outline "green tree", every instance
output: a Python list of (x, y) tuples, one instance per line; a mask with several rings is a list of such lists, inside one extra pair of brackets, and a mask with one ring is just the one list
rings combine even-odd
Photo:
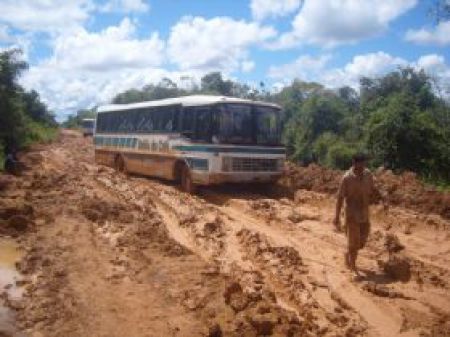
[(420, 173), (424, 175), (439, 175), (440, 167), (447, 165), (439, 160), (444, 160), (441, 155), (441, 146), (445, 141), (442, 133), (429, 113), (426, 111), (421, 110), (414, 97), (405, 93), (395, 93), (388, 98), (386, 105), (376, 110), (371, 116), (367, 126), (367, 143), (372, 155), (375, 164), (380, 165), (397, 170), (409, 170)]
[(23, 104), (20, 93), (21, 89), (17, 82), (19, 75), (27, 68), (27, 64), (20, 59), (22, 52), (18, 49), (12, 49), (0, 53), (0, 141), (7, 147), (17, 147), (22, 140), (24, 134), (26, 118)]
[(201, 88), (202, 92), (227, 96), (232, 96), (233, 82), (229, 80), (223, 80), (221, 72), (212, 72), (207, 74), (201, 78)]
[(326, 132), (331, 132), (335, 134), (340, 133), (341, 129), (342, 120), (346, 112), (346, 107), (338, 97), (331, 93), (324, 95), (314, 95), (307, 98), (296, 112), (287, 123), (285, 134), (285, 139), (288, 150), (292, 158), (305, 164), (309, 163), (313, 161), (317, 161), (317, 155), (313, 150), (313, 144), (319, 136)]

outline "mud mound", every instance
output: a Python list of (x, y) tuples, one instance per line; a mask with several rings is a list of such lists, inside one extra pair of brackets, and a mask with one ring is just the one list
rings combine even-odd
[[(425, 213), (433, 213), (438, 214), (447, 219), (450, 219), (450, 193), (446, 192), (440, 192), (433, 188), (423, 184), (414, 173), (408, 172), (398, 175), (389, 170), (377, 170), (375, 175), (382, 189), (387, 193), (389, 202), (394, 205), (408, 208)], [(329, 169), (313, 164), (306, 167), (302, 167), (289, 163), (287, 167), (285, 176), (280, 180), (280, 184), (294, 192), (299, 189), (303, 189), (323, 193), (334, 194), (337, 192), (343, 171)]]
[(81, 211), (84, 216), (89, 220), (95, 222), (103, 223), (108, 220), (115, 220), (121, 222), (133, 222), (133, 215), (129, 212), (129, 208), (123, 204), (121, 204), (114, 202), (89, 198), (84, 200), (81, 205)]
[(411, 278), (411, 261), (408, 257), (403, 254), (390, 254), (388, 261), (380, 263), (386, 275), (395, 280), (398, 280), (404, 282), (408, 282)]
[(0, 234), (7, 235), (16, 236), (30, 228), (34, 226), (34, 209), (32, 205), (23, 201), (14, 199), (0, 199)]
[[(237, 315), (235, 332), (237, 336), (313, 336), (317, 335), (317, 326), (308, 320), (301, 320), (293, 313), (279, 307), (276, 302), (276, 297), (272, 292), (268, 291), (263, 288), (263, 281), (256, 278), (257, 284), (255, 284), (249, 279), (237, 281), (231, 281), (226, 287), (223, 295), (225, 303), (230, 306)], [(245, 281), (245, 287), (242, 285)]]
[(389, 233), (387, 235), (386, 233), (384, 245), (388, 253), (396, 253), (404, 249), (406, 247), (402, 244), (401, 244), (398, 238), (395, 234)]
[(408, 299), (410, 298), (404, 295), (404, 294), (393, 289), (387, 286), (382, 284), (378, 284), (374, 282), (365, 282), (362, 286), (363, 289), (377, 296), (381, 297), (394, 298), (399, 298)]

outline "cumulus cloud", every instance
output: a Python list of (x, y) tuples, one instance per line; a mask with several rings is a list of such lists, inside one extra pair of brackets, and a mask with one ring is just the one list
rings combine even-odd
[(303, 44), (312, 44), (325, 47), (332, 47), (343, 44), (354, 43), (360, 40), (375, 36), (386, 30), (392, 21), (412, 8), (417, 4), (417, 0), (366, 0), (362, 1), (356, 0), (304, 0), (304, 4), (292, 23), (292, 30), (282, 35), (278, 41), (271, 48), (287, 48)]
[(274, 37), (276, 33), (274, 29), (254, 22), (250, 23), (242, 20), (237, 20), (227, 17), (217, 17), (209, 20), (202, 17), (186, 17), (172, 27), (168, 42), (168, 54), (170, 61), (177, 65), (183, 70), (193, 69), (207, 71), (211, 70), (229, 72), (241, 69), (250, 69), (249, 48), (265, 41), (270, 38)]
[(278, 66), (272, 66), (269, 68), (268, 75), (269, 77), (274, 79), (291, 80), (297, 78), (307, 81), (312, 80), (318, 76), (324, 69), (331, 58), (331, 55), (326, 54), (318, 57), (307, 55), (303, 55), (297, 58), (294, 62)]
[(321, 78), (322, 82), (331, 87), (339, 87), (343, 85), (348, 85), (357, 88), (359, 85), (359, 81), (361, 77), (376, 77), (387, 73), (401, 66), (407, 66), (408, 62), (404, 59), (399, 57), (395, 57), (387, 53), (379, 51), (380, 52), (358, 55), (354, 56), (351, 62), (350, 62), (343, 67), (329, 70), (324, 73)]
[(164, 61), (164, 43), (155, 32), (147, 38), (139, 39), (135, 36), (135, 25), (126, 17), (119, 25), (109, 27), (97, 33), (91, 33), (82, 28), (68, 34), (62, 35), (55, 39), (53, 53), (49, 58), (31, 67), (22, 79), (22, 83), (28, 88), (34, 88), (40, 91), (43, 98), (56, 113), (63, 114), (84, 107), (108, 101), (117, 93), (132, 87), (138, 87), (149, 82), (156, 81), (169, 73), (159, 68)]
[(26, 0), (1, 0), (0, 21), (20, 30), (31, 32), (58, 32), (65, 31), (81, 24), (87, 20), (89, 16), (89, 12), (94, 9), (94, 4), (89, 0), (36, 0), (32, 1)]
[(256, 62), (248, 60), (250, 61), (243, 61), (241, 64), (241, 68), (242, 72), (246, 72), (244, 73), (251, 72), (255, 67), (255, 63)]
[(298, 78), (302, 80), (319, 82), (330, 88), (336, 88), (344, 86), (350, 86), (356, 89), (359, 89), (359, 82), (362, 77), (380, 77), (400, 67), (404, 67), (408, 66), (419, 70), (423, 70), (435, 80), (435, 88), (442, 92), (447, 92), (447, 98), (450, 93), (450, 65), (447, 64), (444, 56), (436, 54), (431, 54), (423, 55), (413, 62), (400, 57), (396, 57), (384, 52), (380, 52), (363, 54), (354, 56), (352, 60), (343, 66), (331, 68), (327, 66), (330, 59), (330, 55), (323, 55), (319, 57), (313, 57), (306, 55), (300, 57), (292, 63), (270, 68), (268, 74), (272, 78), (277, 80), (275, 91), (290, 83), (293, 79)]
[(136, 12), (147, 12), (150, 8), (149, 4), (142, 0), (109, 0), (108, 2), (98, 8), (102, 12), (123, 12), (127, 13)]
[(302, 0), (251, 0), (250, 6), (253, 17), (257, 20), (263, 20), (269, 17), (281, 17), (289, 14), (297, 10), (300, 6)]
[(0, 43), (10, 42), (12, 38), (10, 35), (8, 26), (4, 25), (0, 25)]
[(107, 71), (118, 68), (139, 68), (147, 66), (153, 66), (161, 64), (163, 60), (164, 43), (159, 37), (157, 33), (153, 33), (149, 38), (140, 40), (134, 37), (136, 28), (134, 24), (126, 17), (118, 26), (111, 26), (98, 33), (91, 33), (82, 28), (68, 35), (61, 35), (55, 39), (54, 46), (54, 53), (52, 57), (48, 62), (61, 68), (68, 69), (72, 69), (87, 70), (96, 72)]
[(446, 21), (444, 22), (440, 22), (434, 29), (430, 29), (422, 28), (418, 30), (408, 30), (405, 37), (407, 41), (414, 42), (420, 44), (425, 44), (445, 46), (450, 44), (450, 21)]

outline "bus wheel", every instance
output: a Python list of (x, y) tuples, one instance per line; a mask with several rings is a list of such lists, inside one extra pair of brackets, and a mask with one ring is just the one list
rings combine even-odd
[(196, 187), (192, 179), (192, 176), (189, 168), (187, 165), (183, 165), (181, 172), (181, 187), (183, 191), (191, 194), (195, 193)]
[(125, 173), (126, 173), (126, 167), (125, 162), (122, 156), (121, 155), (117, 155), (114, 162), (115, 166), (115, 168), (118, 172)]

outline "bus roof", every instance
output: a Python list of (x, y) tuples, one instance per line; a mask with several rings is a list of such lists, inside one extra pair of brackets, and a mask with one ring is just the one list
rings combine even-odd
[(95, 121), (95, 119), (93, 118), (84, 118), (82, 119), (83, 123), (85, 121)]
[(141, 108), (162, 106), (175, 105), (191, 106), (208, 105), (220, 103), (230, 103), (253, 104), (261, 105), (281, 109), (281, 106), (271, 103), (231, 97), (206, 95), (193, 95), (187, 96), (150, 101), (128, 104), (112, 104), (99, 107), (97, 111), (99, 113)]

